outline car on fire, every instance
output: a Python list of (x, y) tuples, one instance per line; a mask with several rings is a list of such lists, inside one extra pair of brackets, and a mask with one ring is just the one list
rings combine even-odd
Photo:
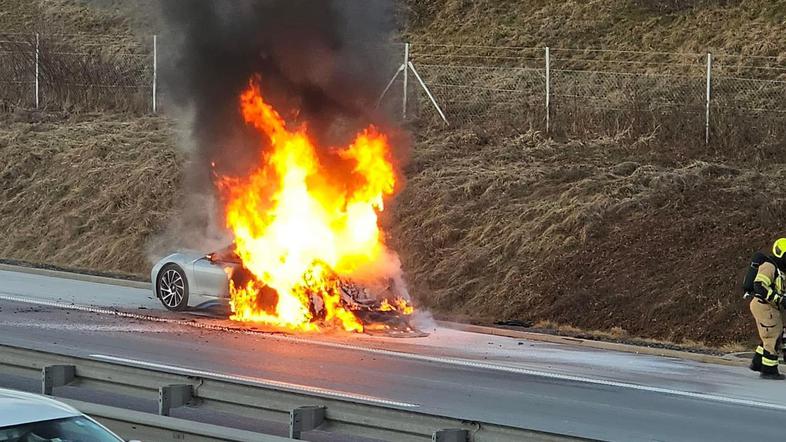
[[(151, 278), (154, 294), (169, 311), (185, 311), (205, 306), (221, 306), (228, 307), (230, 295), (230, 279), (237, 287), (244, 286), (253, 276), (243, 265), (233, 245), (207, 254), (191, 252), (177, 252), (164, 257), (155, 264), (151, 271)], [(361, 286), (353, 282), (341, 280), (340, 287), (340, 303), (365, 323), (386, 324), (388, 329), (409, 329), (407, 316), (411, 313), (411, 305), (396, 305), (395, 300), (402, 299), (394, 281), (387, 281), (376, 289)], [(315, 318), (323, 314), (323, 302), (313, 295), (310, 308)]]

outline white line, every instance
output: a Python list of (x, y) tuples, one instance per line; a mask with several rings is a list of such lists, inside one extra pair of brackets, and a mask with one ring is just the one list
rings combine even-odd
[(677, 390), (667, 388), (591, 378), (478, 362), (464, 359), (430, 356), (380, 349), (363, 347), (355, 345), (306, 339), (293, 336), (283, 336), (266, 332), (201, 323), (196, 321), (165, 318), (73, 304), (63, 304), (52, 301), (36, 300), (0, 293), (0, 300), (4, 300), (42, 305), (60, 308), (112, 315), (129, 318), (174, 324), (204, 329), (251, 335), (264, 335), (269, 338), (284, 341), (302, 343), (340, 349), (344, 349), (419, 361), (495, 371), (604, 386), (630, 389), (695, 399), (713, 401), (721, 403), (786, 411), (786, 405), (775, 404), (739, 398), (734, 398), (709, 394)]
[(454, 358), (430, 356), (379, 349), (362, 347), (352, 345), (326, 342), (316, 342), (289, 336), (271, 336), (275, 339), (293, 341), (359, 351), (420, 361), (439, 363), (470, 368), (489, 370), (561, 380), (598, 385), (658, 393), (695, 399), (706, 400), (729, 404), (757, 407), (782, 411), (786, 411), (786, 405), (781, 405), (739, 398), (734, 398), (709, 394), (677, 390), (659, 387), (598, 379), (521, 368), (478, 362), (470, 360)]
[(91, 354), (90, 357), (107, 361), (123, 363), (167, 371), (174, 371), (189, 375), (216, 378), (232, 381), (248, 382), (266, 386), (304, 392), (329, 397), (362, 401), (406, 408), (417, 408), (421, 405), (404, 402), (400, 402), (372, 396), (339, 391), (317, 387), (258, 378), (236, 375), (229, 375), (157, 363), (98, 354)]

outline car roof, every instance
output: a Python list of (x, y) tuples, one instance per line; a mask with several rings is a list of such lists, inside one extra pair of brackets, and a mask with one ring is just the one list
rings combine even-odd
[(15, 425), (34, 422), (78, 416), (83, 415), (72, 407), (45, 396), (24, 392), (0, 388), (0, 427)]

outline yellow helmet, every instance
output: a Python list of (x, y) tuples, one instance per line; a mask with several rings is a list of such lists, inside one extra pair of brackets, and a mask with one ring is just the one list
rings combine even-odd
[(774, 242), (773, 247), (773, 255), (777, 258), (784, 258), (784, 255), (786, 255), (786, 238), (779, 238)]

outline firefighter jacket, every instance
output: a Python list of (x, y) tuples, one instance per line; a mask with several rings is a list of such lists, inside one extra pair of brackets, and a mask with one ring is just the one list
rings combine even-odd
[(786, 285), (784, 280), (785, 276), (775, 265), (769, 262), (765, 262), (759, 267), (758, 272), (754, 281), (754, 291), (756, 296), (766, 301), (776, 307), (780, 307), (784, 303), (784, 299)]

